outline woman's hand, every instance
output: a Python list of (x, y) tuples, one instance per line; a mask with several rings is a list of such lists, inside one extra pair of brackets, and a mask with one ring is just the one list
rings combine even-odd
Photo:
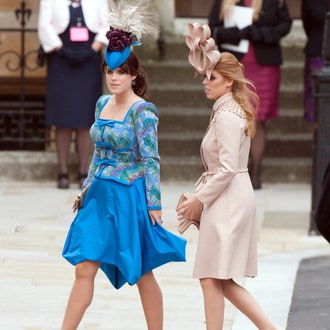
[(160, 224), (160, 226), (163, 222), (162, 219), (162, 211), (160, 210), (149, 210), (148, 212), (151, 219), (153, 225), (157, 224), (156, 223), (156, 222)]
[(194, 195), (186, 194), (187, 200), (182, 203), (181, 205), (177, 210), (178, 217), (180, 218), (180, 217), (188, 219), (193, 219), (193, 215), (197, 213), (201, 210), (202, 206), (202, 202), (198, 199), (196, 195)]

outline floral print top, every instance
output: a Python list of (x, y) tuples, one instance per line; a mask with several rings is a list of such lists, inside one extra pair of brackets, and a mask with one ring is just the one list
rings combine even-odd
[(87, 178), (84, 183), (82, 188), (84, 188), (93, 177), (109, 179), (117, 181), (128, 185), (138, 178), (144, 177), (145, 179), (147, 201), (148, 209), (161, 209), (160, 183), (160, 158), (158, 152), (158, 139), (157, 135), (158, 117), (158, 112), (155, 105), (142, 99), (134, 103), (128, 111), (123, 121), (111, 120), (103, 119), (99, 117), (102, 110), (111, 96), (109, 95), (103, 95), (98, 100), (96, 104), (95, 121), (90, 130), (90, 135), (95, 147), (93, 156)]

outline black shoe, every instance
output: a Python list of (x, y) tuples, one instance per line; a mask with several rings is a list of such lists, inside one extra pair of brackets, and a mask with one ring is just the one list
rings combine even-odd
[(68, 174), (66, 173), (62, 174), (58, 174), (57, 183), (57, 188), (62, 189), (68, 189), (69, 187), (69, 181)]
[(84, 182), (88, 175), (87, 173), (83, 173), (85, 174), (80, 174), (78, 175), (79, 187), (81, 188)]
[(251, 180), (252, 184), (254, 190), (260, 190), (262, 188), (260, 179), (253, 179), (255, 180)]

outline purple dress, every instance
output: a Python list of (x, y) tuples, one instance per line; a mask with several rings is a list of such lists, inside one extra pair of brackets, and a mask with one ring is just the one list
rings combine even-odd
[(323, 61), (321, 57), (306, 57), (305, 61), (304, 70), (304, 119), (310, 122), (314, 122), (315, 118), (315, 108), (313, 92), (314, 84), (312, 76), (313, 74), (321, 69), (323, 65)]

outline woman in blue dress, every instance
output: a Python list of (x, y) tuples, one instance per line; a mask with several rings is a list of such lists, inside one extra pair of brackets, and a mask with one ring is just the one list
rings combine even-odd
[[(62, 326), (63, 330), (76, 329), (92, 300), (95, 276), (100, 267), (114, 287), (118, 289), (126, 283), (130, 285), (137, 284), (147, 324), (149, 330), (163, 330), (163, 315), (162, 294), (152, 270), (166, 263), (174, 261), (185, 261), (185, 240), (171, 233), (162, 227), (162, 213), (160, 187), (160, 171), (157, 134), (158, 114), (156, 106), (143, 98), (147, 91), (146, 77), (135, 54), (130, 49), (131, 44), (126, 32), (119, 29), (112, 29), (107, 34), (110, 43), (105, 54), (105, 61), (103, 68), (111, 95), (102, 95), (96, 103), (95, 121), (90, 130), (90, 134), (95, 146), (94, 153), (87, 178), (82, 187), (89, 186), (81, 206), (70, 228), (63, 251), (63, 256), (76, 268), (75, 279), (68, 303)], [(123, 48), (112, 48), (114, 36), (118, 47), (118, 40), (124, 40)]]

